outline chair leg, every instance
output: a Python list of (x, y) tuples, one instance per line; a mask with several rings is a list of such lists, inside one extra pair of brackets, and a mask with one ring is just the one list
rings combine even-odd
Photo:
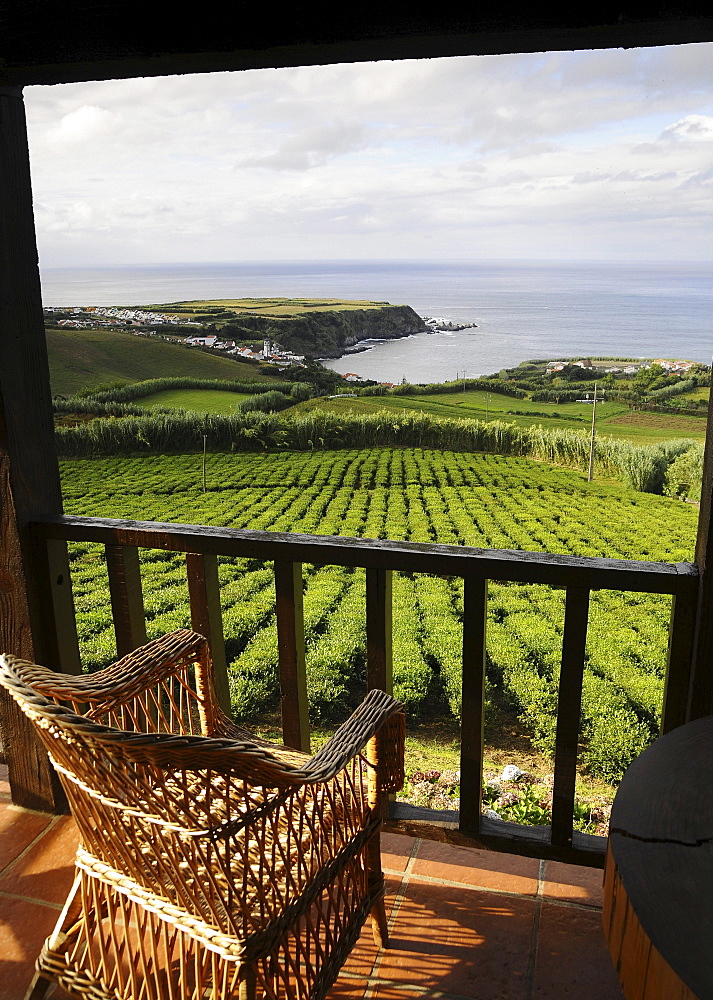
[(242, 966), (240, 973), (240, 982), (238, 1000), (255, 1000), (256, 994), (256, 975), (254, 965), (250, 964)]
[(388, 927), (385, 908), (385, 901), (382, 894), (377, 901), (371, 911), (371, 921), (374, 941), (377, 948), (389, 948), (389, 938)]
[[(57, 948), (63, 939), (65, 927), (76, 919), (81, 909), (81, 895), (80, 891), (81, 875), (77, 871), (74, 881), (54, 929), (46, 943), (51, 948)], [(40, 971), (36, 971), (25, 995), (24, 1000), (42, 1000), (53, 981)]]
[(24, 1000), (42, 1000), (48, 989), (52, 984), (52, 981), (39, 972), (36, 972), (31, 982), (25, 995)]
[(383, 874), (381, 864), (380, 830), (377, 830), (368, 842), (367, 849), (368, 880), (371, 887), (381, 884), (382, 890), (371, 910), (371, 921), (375, 944), (379, 948), (387, 948), (389, 944), (389, 939), (383, 891)]

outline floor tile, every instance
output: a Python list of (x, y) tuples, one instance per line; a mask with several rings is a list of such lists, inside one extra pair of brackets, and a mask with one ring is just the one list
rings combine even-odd
[(484, 888), (491, 888), (532, 895), (537, 894), (539, 863), (537, 859), (527, 858), (468, 848), (464, 848), (428, 841), (421, 841), (412, 871), (414, 875), (424, 875)]
[(7, 802), (0, 802), (0, 873), (15, 861), (19, 856), (51, 822), (51, 817), (45, 814), (24, 810), (14, 806)]
[(495, 895), (475, 888), (444, 886), (412, 878), (402, 887), (403, 897), (397, 910), (390, 949), (382, 952), (375, 966), (375, 977), (396, 984), (410, 984), (426, 990), (436, 990), (484, 1000), (524, 1000), (535, 904), (534, 898)]
[(53, 930), (59, 916), (60, 909), (0, 895), (0, 995), (3, 1000), (22, 1000), (34, 973), (34, 962), (45, 940)]
[(415, 841), (410, 837), (392, 833), (381, 833), (381, 842), (382, 866), (385, 870), (404, 872), (412, 853)]
[[(368, 978), (372, 973), (376, 959), (380, 952), (374, 942), (371, 920), (367, 918), (358, 941), (344, 966), (344, 971), (353, 976)], [(394, 905), (401, 889), (401, 880), (396, 876), (387, 876), (385, 878), (386, 887), (385, 902), (387, 921), (391, 919)]]
[(532, 999), (537, 1000), (606, 1000), (625, 1000), (606, 948), (599, 911), (544, 902), (542, 906)]
[(547, 897), (598, 907), (602, 907), (602, 893), (603, 871), (559, 862), (549, 861), (545, 866), (543, 894)]
[(58, 904), (64, 903), (74, 877), (74, 857), (78, 840), (77, 829), (71, 817), (60, 817), (43, 835), (30, 851), (5, 870), (0, 877), (0, 892), (9, 893)]
[(365, 980), (361, 980), (351, 979), (341, 976), (330, 989), (325, 1000), (361, 1000), (365, 995), (368, 983)]

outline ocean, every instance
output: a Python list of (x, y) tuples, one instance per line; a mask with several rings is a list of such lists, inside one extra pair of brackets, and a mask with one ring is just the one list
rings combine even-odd
[(374, 344), (366, 351), (324, 363), (332, 369), (382, 381), (432, 382), (492, 373), (526, 360), (579, 356), (673, 357), (710, 364), (713, 353), (713, 285), (709, 263), (505, 261), (337, 261), (322, 261), (163, 265), (93, 269), (43, 268), (41, 273), (44, 305), (146, 305), (194, 299), (253, 297), (328, 297), (372, 300), (411, 305), (420, 315), (442, 317), (457, 323), (475, 323), (477, 327), (451, 333), (421, 334), (401, 340)]

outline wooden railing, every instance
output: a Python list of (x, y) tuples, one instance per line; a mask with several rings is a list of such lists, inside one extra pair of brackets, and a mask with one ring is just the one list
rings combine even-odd
[[(443, 813), (392, 803), (391, 828), (429, 837), (593, 865), (603, 864), (605, 839), (572, 831), (583, 675), (590, 591), (600, 589), (672, 595), (667, 672), (662, 717), (663, 733), (685, 722), (698, 576), (695, 565), (640, 562), (432, 544), (290, 534), (163, 523), (114, 520), (64, 516), (31, 525), (40, 572), (45, 574), (53, 608), (52, 638), (62, 670), (77, 671), (79, 658), (70, 581), (52, 568), (60, 564), (66, 542), (92, 542), (104, 544), (118, 654), (124, 654), (146, 640), (138, 548), (185, 552), (192, 627), (210, 639), (220, 700), (229, 711), (228, 679), (222, 630), (217, 556), (248, 558), (274, 562), (283, 737), (286, 745), (309, 750), (309, 728), (302, 605), (302, 563), (365, 568), (367, 686), (391, 690), (391, 584), (393, 571), (464, 578), (460, 812)], [(523, 827), (481, 816), (487, 592), (488, 580), (548, 585), (566, 590), (564, 629), (558, 703), (551, 827)]]

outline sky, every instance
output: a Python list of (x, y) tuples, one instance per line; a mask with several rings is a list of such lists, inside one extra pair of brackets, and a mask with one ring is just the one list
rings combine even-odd
[(25, 89), (39, 252), (42, 266), (120, 266), (133, 264), (308, 259), (498, 259), (711, 260), (713, 248), (713, 45), (696, 44), (656, 48), (411, 60), (29, 87)]

